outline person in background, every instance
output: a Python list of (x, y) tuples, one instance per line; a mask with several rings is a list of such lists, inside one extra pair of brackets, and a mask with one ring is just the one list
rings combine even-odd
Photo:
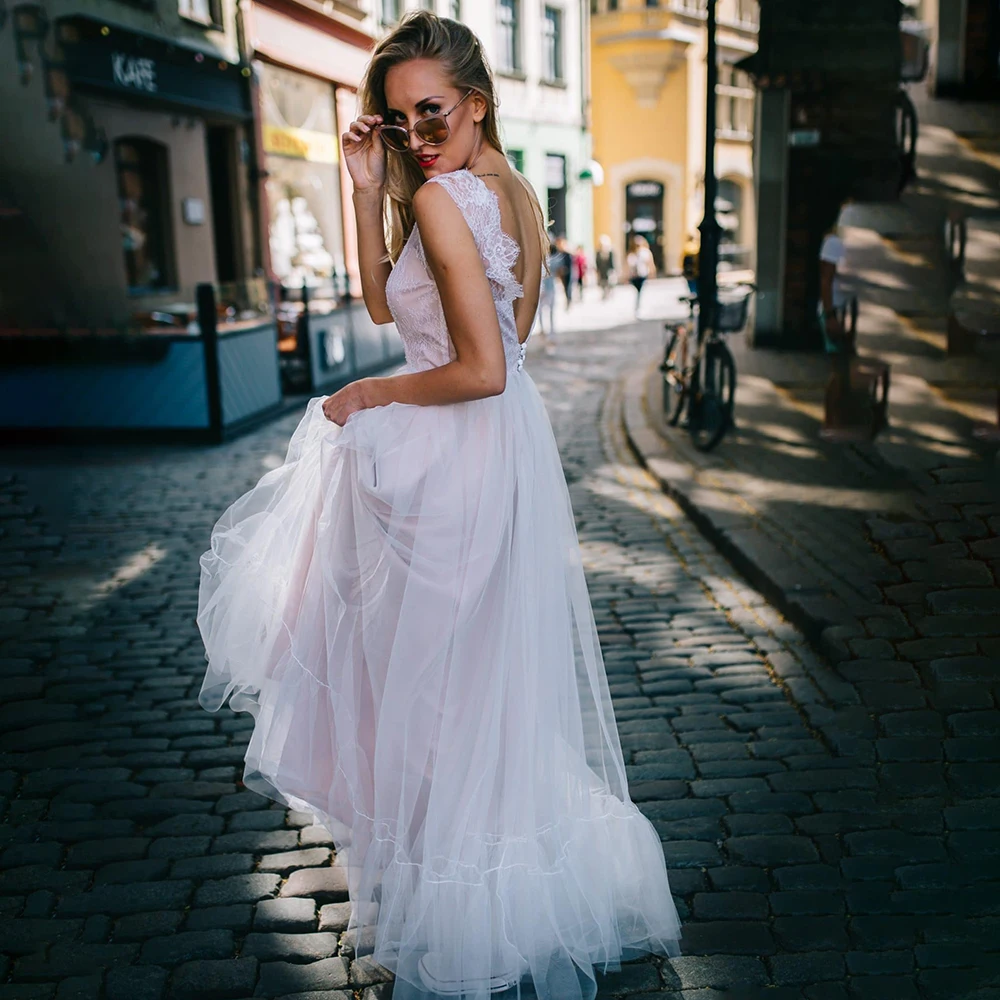
[(573, 257), (573, 269), (574, 279), (578, 289), (578, 296), (581, 302), (583, 301), (583, 293), (585, 281), (589, 266), (586, 253), (584, 246), (579, 245)]
[(566, 309), (570, 307), (572, 299), (571, 295), (573, 275), (573, 256), (567, 239), (564, 235), (558, 237), (556, 241), (557, 263), (555, 274), (563, 286), (566, 302)]
[(615, 267), (611, 238), (606, 234), (602, 234), (599, 238), (599, 245), (595, 257), (595, 266), (602, 295), (606, 299), (610, 295)]
[(825, 235), (821, 245), (819, 256), (820, 296), (818, 307), (819, 320), (827, 351), (831, 353), (838, 353), (845, 350), (850, 352), (852, 345), (845, 342), (846, 332), (841, 318), (847, 298), (838, 271), (845, 257), (845, 247), (836, 223)]
[(627, 257), (629, 280), (636, 290), (635, 317), (639, 318), (641, 296), (643, 287), (647, 279), (655, 276), (655, 262), (645, 237), (637, 235), (633, 237), (632, 248)]
[(693, 233), (688, 235), (682, 254), (682, 272), (688, 284), (689, 293), (696, 296), (698, 292), (698, 283), (700, 263), (700, 243), (699, 234)]

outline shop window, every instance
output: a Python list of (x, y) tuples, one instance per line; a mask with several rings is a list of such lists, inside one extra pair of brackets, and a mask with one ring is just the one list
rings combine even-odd
[(178, 0), (178, 11), (181, 17), (205, 25), (222, 28), (222, 17), (221, 0)]
[(521, 70), (520, 47), (519, 0), (497, 0), (498, 67), (502, 72), (517, 73)]
[(562, 55), (563, 37), (562, 10), (549, 6), (545, 6), (542, 25), (543, 47), (543, 78), (552, 81), (561, 81), (563, 77), (563, 60)]
[(300, 295), (303, 285), (308, 285), (314, 298), (333, 299), (346, 280), (334, 87), (324, 81), (265, 63), (258, 63), (262, 103), (262, 135), (267, 175), (266, 187), (269, 218), (269, 242), (272, 271), (290, 298)]
[(174, 283), (169, 213), (170, 208), (167, 148), (158, 142), (142, 138), (125, 137), (115, 141), (114, 148), (118, 184), (122, 245), (129, 292), (137, 293), (171, 288)]
[(719, 81), (716, 89), (717, 99), (717, 133), (724, 138), (749, 140), (752, 136), (755, 99), (755, 91), (747, 73), (727, 64), (721, 64), (719, 68)]

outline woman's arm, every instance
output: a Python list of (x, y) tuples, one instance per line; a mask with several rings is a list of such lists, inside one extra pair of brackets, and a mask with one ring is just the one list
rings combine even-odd
[(506, 384), (506, 360), (493, 296), (474, 238), (458, 206), (440, 185), (428, 182), (417, 191), (412, 204), (427, 262), (438, 288), (449, 332), (457, 358), (449, 363), (423, 372), (359, 380), (326, 399), (322, 407), (328, 418), (341, 425), (356, 410), (397, 402), (420, 405), (445, 405), (502, 394)]
[(387, 303), (385, 291), (386, 283), (392, 268), (386, 247), (383, 217), (383, 191), (381, 187), (353, 191), (353, 201), (357, 224), (359, 266), (364, 301), (372, 321), (378, 324), (391, 323), (393, 319)]

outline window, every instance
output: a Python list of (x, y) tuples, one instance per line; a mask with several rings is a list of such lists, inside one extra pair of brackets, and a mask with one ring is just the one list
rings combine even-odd
[(618, 0), (607, 0), (607, 10), (610, 12), (617, 11), (618, 7)]
[(497, 0), (498, 68), (503, 71), (516, 73), (520, 71), (519, 7), (519, 0)]
[(401, 8), (402, 0), (380, 0), (380, 13), (382, 24), (394, 24), (401, 18)]
[(646, 8), (655, 8), (659, 7), (659, 0), (645, 0), (645, 4)]
[(542, 24), (543, 58), (543, 78), (552, 81), (559, 81), (563, 79), (562, 41), (562, 23), (563, 13), (558, 7), (545, 6)]
[(519, 172), (523, 173), (524, 169), (524, 151), (517, 149), (507, 149), (506, 154), (507, 158), (513, 168)]
[(420, 5), (422, 9), (430, 10), (433, 11), (435, 7), (435, 0), (421, 0)]
[(299, 291), (305, 283), (310, 286), (314, 299), (332, 299), (339, 277), (345, 273), (335, 97), (333, 86), (323, 81), (260, 61), (256, 65), (260, 76), (262, 107), (262, 140), (265, 156), (267, 206), (269, 213), (269, 243), (272, 270), (285, 289)]
[(126, 137), (116, 141), (114, 147), (120, 207), (120, 225), (128, 288), (132, 293), (170, 288), (173, 284), (169, 214), (170, 201), (167, 150), (162, 144), (143, 138)]
[(752, 136), (755, 92), (750, 81), (748, 74), (727, 64), (721, 64), (719, 68), (719, 81), (716, 89), (717, 99), (717, 132), (724, 137), (748, 139)]
[(462, 11), (461, 0), (450, 0), (449, 5), (449, 16), (454, 20), (460, 20)]
[(206, 25), (217, 27), (222, 27), (221, 0), (178, 0), (178, 11), (181, 17)]

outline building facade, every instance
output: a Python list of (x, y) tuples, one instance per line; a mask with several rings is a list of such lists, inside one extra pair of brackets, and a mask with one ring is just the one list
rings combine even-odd
[[(620, 261), (633, 235), (647, 238), (661, 274), (679, 271), (685, 239), (695, 233), (703, 215), (706, 94), (706, 0), (593, 0), (591, 7), (592, 122), (595, 159), (603, 170), (604, 184), (594, 191), (595, 233), (610, 235)], [(716, 213), (723, 227), (722, 266), (751, 267), (755, 232), (753, 160), (754, 93), (748, 77), (735, 64), (757, 49), (757, 0), (718, 0), (719, 84), (716, 91), (717, 117), (716, 173), (720, 181)]]
[(258, 183), (264, 266), (277, 285), (289, 294), (307, 284), (318, 295), (330, 299), (346, 291), (360, 295), (350, 177), (340, 155), (340, 134), (355, 116), (357, 92), (380, 21), (370, 5), (339, 0), (324, 5), (303, 0), (249, 0), (246, 18), (246, 49), (252, 65), (253, 102), (260, 167)]
[(236, 282), (252, 273), (258, 253), (250, 204), (251, 113), (247, 84), (248, 69), (240, 59), (235, 0), (181, 0), (157, 6), (147, 0), (109, 4), (89, 0), (49, 0), (45, 3), (15, 5), (0, 34), (0, 183), (8, 217), (21, 220), (19, 238), (0, 241), (0, 326), (127, 329), (145, 324), (166, 305), (180, 300), (191, 303), (198, 282)]
[(758, 226), (754, 344), (807, 351), (824, 349), (817, 316), (820, 287), (819, 256), (823, 239), (837, 220), (845, 200), (888, 201), (896, 199), (907, 179), (912, 156), (900, 130), (900, 120), (908, 120), (911, 106), (899, 87), (903, 72), (903, 43), (900, 36), (900, 5), (898, 0), (869, 0), (862, 6), (850, 0), (833, 0), (823, 5), (804, 5), (798, 0), (763, 0), (759, 51), (743, 62), (759, 89), (756, 144)]

